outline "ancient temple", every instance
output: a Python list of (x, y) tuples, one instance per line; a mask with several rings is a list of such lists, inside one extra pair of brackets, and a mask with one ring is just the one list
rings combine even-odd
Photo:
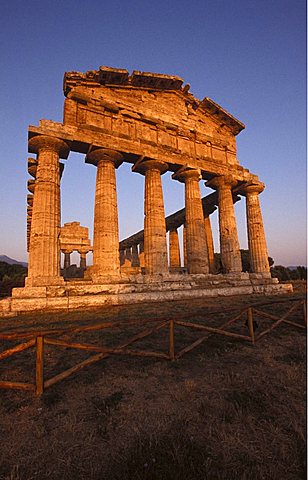
[[(13, 290), (12, 298), (0, 302), (0, 312), (14, 312), (48, 309), (67, 309), (102, 305), (106, 303), (115, 304), (226, 295), (261, 293), (282, 293), (291, 289), (291, 285), (281, 285), (271, 277), (259, 198), (264, 186), (257, 176), (239, 164), (236, 148), (236, 136), (245, 128), (242, 123), (209, 98), (196, 99), (180, 77), (153, 73), (101, 67), (97, 70), (84, 73), (66, 71), (63, 85), (65, 98), (63, 124), (42, 119), (38, 126), (29, 126), (29, 152), (33, 155), (28, 161), (28, 170), (32, 178), (28, 183), (28, 235), (29, 267), (25, 287)], [(84, 154), (86, 163), (94, 165), (97, 172), (94, 211), (94, 225), (93, 248), (88, 240), (83, 245), (72, 245), (81, 255), (93, 249), (93, 263), (81, 282), (66, 281), (60, 273), (60, 251), (71, 253), (64, 245), (61, 231), (60, 180), (70, 151)], [(144, 224), (141, 231), (119, 242), (116, 173), (124, 161), (131, 164), (132, 175), (144, 175)], [(251, 273), (242, 272), (242, 268), (234, 205), (241, 197), (245, 198)], [(167, 172), (171, 172), (170, 182), (182, 182), (185, 193), (185, 206), (182, 210), (166, 218), (161, 178)], [(214, 254), (210, 215), (217, 208), (219, 213), (220, 251), (223, 274), (215, 271)], [(178, 230), (183, 224), (184, 258), (181, 263)], [(203, 180), (212, 193), (202, 199), (200, 193), (200, 184)], [(169, 238), (169, 262), (168, 259), (167, 234)]]

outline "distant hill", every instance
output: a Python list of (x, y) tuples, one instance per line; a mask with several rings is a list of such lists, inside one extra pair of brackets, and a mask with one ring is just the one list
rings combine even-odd
[(17, 264), (21, 265), (25, 267), (28, 267), (28, 263), (24, 262), (18, 261), (9, 257), (5, 255), (0, 255), (0, 261), (8, 263), (10, 265)]

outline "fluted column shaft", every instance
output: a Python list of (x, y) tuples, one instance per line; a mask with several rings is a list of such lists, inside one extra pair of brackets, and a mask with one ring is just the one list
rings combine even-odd
[(177, 229), (173, 229), (169, 231), (169, 250), (170, 264), (170, 268), (176, 267), (180, 267), (181, 265), (180, 252), (179, 244), (178, 233)]
[(38, 159), (34, 192), (29, 250), (29, 256), (28, 277), (26, 283), (27, 286), (35, 286), (56, 285), (62, 283), (63, 279), (60, 275), (60, 243), (59, 239), (60, 231), (60, 170), (59, 157), (67, 158), (69, 149), (66, 143), (56, 138), (47, 136), (36, 136), (29, 140), (29, 150), (38, 154)]
[(66, 269), (70, 267), (70, 257), (71, 253), (65, 252), (64, 253), (64, 269)]
[(264, 189), (264, 184), (258, 184), (256, 185), (251, 185), (244, 187), (244, 193), (246, 197), (246, 210), (247, 220), (248, 242), (251, 270), (254, 273), (270, 273), (270, 268), (268, 260), (268, 254), (263, 223), (262, 215), (258, 196)]
[(210, 218), (209, 216), (204, 218), (204, 222), (206, 239), (208, 252), (209, 270), (212, 274), (216, 273), (215, 260), (214, 252), (214, 248), (212, 232)]
[(204, 274), (209, 273), (207, 247), (204, 223), (204, 217), (199, 184), (200, 176), (200, 171), (187, 168), (188, 169), (181, 170), (173, 175), (173, 178), (185, 183), (185, 217), (186, 237), (187, 259), (187, 269), (189, 274)]
[(149, 162), (145, 174), (145, 208), (144, 231), (144, 242), (145, 274), (162, 274), (168, 272), (167, 245), (166, 242), (166, 229), (163, 194), (161, 180), (161, 167), (154, 162)]
[(111, 276), (119, 276), (120, 272), (119, 249), (118, 220), (116, 181), (115, 169), (122, 161), (122, 157), (118, 152), (104, 149), (98, 149), (90, 152), (86, 158), (86, 163), (91, 163), (97, 166), (94, 218), (93, 255), (93, 262), (92, 277), (94, 281), (99, 281), (100, 277)]
[(187, 268), (187, 242), (186, 227), (187, 226), (183, 225), (183, 259), (184, 267)]
[(139, 245), (139, 259), (140, 267), (144, 267), (144, 243), (142, 240)]
[(85, 270), (87, 265), (86, 264), (86, 254), (85, 252), (81, 252), (80, 255), (80, 269), (81, 269)]
[(161, 174), (166, 172), (168, 167), (164, 162), (149, 159), (145, 159), (134, 166), (132, 170), (145, 175), (144, 213), (144, 256), (145, 274), (151, 275), (168, 273), (167, 243), (166, 242), (166, 227), (163, 194), (161, 180)]
[(124, 249), (120, 249), (119, 251), (120, 265), (120, 266), (124, 265), (125, 261), (125, 251)]
[(212, 179), (212, 180), (206, 184), (217, 189), (218, 193), (219, 220), (220, 236), (220, 248), (221, 260), (223, 268), (226, 273), (236, 273), (242, 271), (242, 266), (239, 242), (238, 237), (234, 207), (231, 188), (234, 184), (233, 179), (228, 177), (220, 176)]

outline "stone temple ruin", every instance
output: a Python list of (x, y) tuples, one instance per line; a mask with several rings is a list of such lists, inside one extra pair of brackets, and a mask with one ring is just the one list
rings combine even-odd
[[(28, 170), (32, 178), (28, 183), (28, 237), (29, 267), (25, 287), (14, 289), (11, 298), (0, 301), (1, 314), (48, 309), (72, 309), (110, 304), (118, 304), (240, 294), (264, 293), (268, 294), (283, 293), (291, 289), (291, 285), (282, 285), (271, 277), (259, 198), (265, 186), (257, 177), (239, 164), (236, 151), (236, 136), (245, 126), (207, 96), (201, 101), (193, 96), (181, 78), (173, 76), (121, 69), (101, 67), (96, 71), (65, 73), (63, 86), (65, 98), (63, 124), (41, 119), (38, 126), (29, 126), (29, 153), (36, 155), (28, 160)], [(85, 154), (85, 162), (96, 166), (97, 172), (94, 213), (94, 235), (92, 248), (87, 229), (75, 221), (61, 228), (60, 181), (64, 166), (58, 159), (67, 160), (70, 151)], [(132, 164), (132, 174), (144, 175), (144, 229), (119, 243), (116, 179), (116, 171), (124, 161)], [(185, 191), (185, 208), (165, 218), (161, 176), (168, 171), (172, 172), (172, 180), (181, 182)], [(233, 203), (245, 196), (250, 260), (252, 273), (243, 272)], [(84, 277), (77, 280), (63, 278), (60, 268), (60, 251), (65, 253), (65, 268), (69, 268), (69, 255), (74, 250), (79, 251)], [(223, 273), (216, 274), (210, 215), (217, 207), (219, 215), (220, 250)], [(181, 266), (178, 231), (183, 224), (184, 265)], [(199, 181), (204, 181), (213, 192), (201, 199)], [(86, 269), (85, 255), (93, 249), (93, 265)], [(169, 236), (169, 265), (167, 251), (167, 231)]]

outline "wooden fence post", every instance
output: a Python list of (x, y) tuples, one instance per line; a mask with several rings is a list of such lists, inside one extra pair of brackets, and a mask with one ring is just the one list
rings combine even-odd
[(44, 337), (42, 336), (37, 336), (36, 341), (36, 393), (38, 396), (42, 395), (42, 394), (44, 390), (44, 378), (43, 367), (44, 367), (43, 363)]
[(247, 320), (249, 332), (249, 334), (251, 338), (253, 345), (255, 342), (254, 332), (253, 321), (253, 312), (251, 307), (249, 307), (247, 311)]
[(175, 358), (174, 345), (174, 321), (172, 318), (169, 323), (169, 357), (172, 362)]

